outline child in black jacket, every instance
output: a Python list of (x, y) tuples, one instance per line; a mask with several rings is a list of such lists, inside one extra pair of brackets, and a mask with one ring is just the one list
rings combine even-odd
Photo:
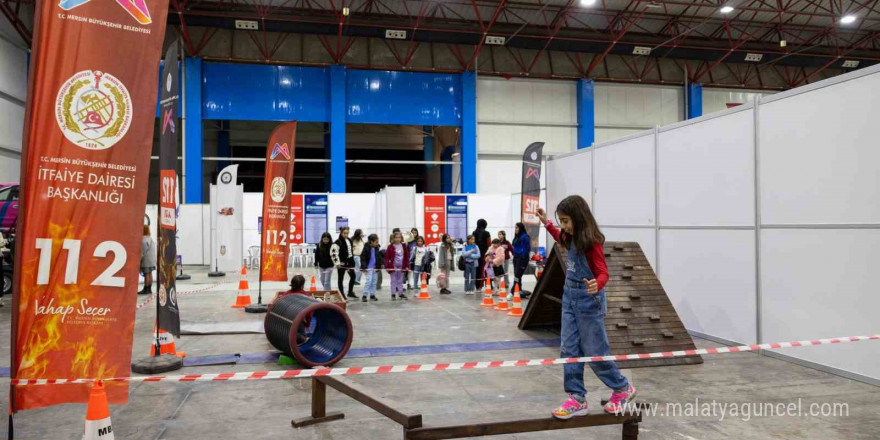
[(334, 264), (331, 257), (332, 237), (327, 231), (321, 235), (321, 242), (316, 246), (315, 266), (319, 269), (320, 273), (321, 282), (323, 290), (331, 290), (331, 280)]

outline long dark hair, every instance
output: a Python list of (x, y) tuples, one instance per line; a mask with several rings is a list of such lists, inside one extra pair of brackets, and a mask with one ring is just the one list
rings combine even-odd
[(353, 241), (363, 241), (363, 231), (360, 229), (356, 229), (353, 235), (352, 240)]
[(556, 214), (565, 214), (571, 218), (574, 233), (571, 235), (563, 231), (560, 235), (561, 242), (569, 248), (573, 245), (580, 252), (587, 253), (595, 244), (604, 244), (605, 237), (600, 230), (594, 217), (586, 201), (580, 196), (575, 195), (567, 197), (560, 202), (556, 209)]
[(503, 238), (504, 239), (500, 239), (502, 244), (509, 243), (509, 242), (506, 237), (506, 232), (503, 230), (502, 230), (497, 233), (500, 234)]
[[(514, 246), (520, 245), (519, 243), (527, 234), (526, 229), (524, 224), (520, 222), (515, 224), (515, 228), (513, 242)], [(519, 230), (519, 234), (515, 234), (517, 229)]]
[(321, 237), (321, 241), (320, 241), (319, 245), (324, 245), (323, 239), (326, 238), (328, 239), (328, 243), (325, 245), (330, 246), (333, 242), (332, 235), (328, 232), (324, 232)]
[(350, 230), (349, 227), (344, 227), (340, 228), (338, 237), (337, 241), (339, 242), (343, 242), (345, 238), (343, 235), (343, 234), (346, 230)]
[(444, 233), (441, 237), (441, 246), (442, 246), (446, 248), (450, 248), (453, 246), (452, 244), (447, 242), (447, 237), (448, 239), (449, 235)]

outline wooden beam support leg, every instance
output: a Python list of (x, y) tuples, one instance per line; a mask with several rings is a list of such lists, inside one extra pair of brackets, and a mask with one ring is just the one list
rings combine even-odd
[(296, 428), (300, 428), (314, 424), (337, 420), (344, 418), (344, 413), (338, 412), (326, 413), (326, 384), (320, 381), (316, 378), (312, 378), (312, 395), (311, 416), (292, 420), (291, 425)]
[(638, 422), (632, 421), (628, 421), (623, 423), (622, 432), (622, 440), (638, 440), (639, 428)]

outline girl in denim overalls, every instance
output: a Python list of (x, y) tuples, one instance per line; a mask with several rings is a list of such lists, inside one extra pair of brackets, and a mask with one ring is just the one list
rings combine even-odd
[[(609, 278), (603, 250), (604, 238), (585, 200), (579, 196), (569, 196), (560, 202), (556, 211), (562, 231), (558, 229), (548, 220), (543, 209), (538, 209), (538, 216), (554, 239), (567, 249), (566, 276), (562, 306), (561, 357), (568, 358), (610, 355), (610, 349), (605, 327), (604, 319), (607, 308), (604, 287)], [(562, 419), (586, 415), (588, 411), (584, 381), (584, 363), (565, 363), (564, 368), (564, 388), (569, 397), (564, 403), (552, 412), (554, 417)], [(635, 389), (621, 373), (613, 361), (590, 363), (590, 367), (603, 383), (614, 391), (603, 409), (609, 413), (620, 413), (635, 394)]]

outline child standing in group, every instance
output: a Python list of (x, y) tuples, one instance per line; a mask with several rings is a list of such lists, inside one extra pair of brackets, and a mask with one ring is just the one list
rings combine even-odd
[[(531, 237), (527, 234), (525, 225), (522, 223), (517, 223), (515, 227), (513, 243), (514, 287), (518, 285), (521, 291), (523, 289), (522, 278), (528, 266), (531, 249)], [(529, 296), (524, 291), (521, 298), (525, 299)]]
[(512, 294), (512, 290), (509, 277), (510, 270), (509, 272), (510, 261), (513, 256), (513, 247), (510, 241), (507, 240), (506, 236), (506, 232), (502, 230), (498, 232), (497, 237), (500, 242), (500, 246), (504, 249), (505, 253), (505, 259), (503, 264), (505, 285), (509, 288)]
[(475, 243), (475, 239), (473, 235), (468, 235), (466, 244), (462, 255), (465, 262), (465, 295), (474, 295), (476, 288), (476, 282), (475, 282), (477, 267), (480, 255), (478, 246)]
[[(561, 231), (548, 220), (543, 209), (537, 209), (538, 217), (556, 241), (568, 249), (562, 305), (561, 357), (568, 358), (610, 355), (610, 348), (604, 322), (607, 305), (604, 288), (609, 278), (603, 247), (605, 239), (586, 201), (581, 196), (569, 196), (561, 201), (555, 210), (561, 226)], [(604, 408), (607, 413), (620, 414), (636, 394), (636, 390), (620, 372), (613, 361), (589, 362), (591, 368), (601, 381), (613, 391)], [(584, 383), (584, 363), (565, 363), (564, 368), (564, 390), (570, 397), (551, 413), (558, 419), (568, 419), (575, 416), (582, 416), (588, 413)]]
[(403, 235), (398, 231), (393, 234), (391, 238), (391, 243), (388, 247), (385, 254), (385, 266), (391, 277), (391, 284), (392, 300), (396, 300), (398, 295), (404, 300), (408, 299), (404, 292), (403, 282), (404, 274), (409, 268), (409, 252), (407, 247), (403, 242)]
[[(487, 268), (487, 273), (489, 273), (488, 267), (491, 266), (491, 272), (493, 280), (493, 287), (497, 292), (505, 274), (504, 268), (505, 254), (506, 253), (505, 248), (501, 245), (501, 241), (497, 238), (492, 241), (491, 248), (487, 252), (485, 257)], [(505, 298), (499, 298), (499, 300), (503, 300)]]
[(426, 274), (426, 283), (429, 281), (434, 258), (433, 254), (426, 245), (423, 236), (416, 237), (416, 245), (411, 256), (411, 266), (413, 270), (413, 280), (415, 285), (420, 285), (422, 274)]
[[(410, 256), (414, 255), (416, 247), (418, 246), (417, 241), (419, 237), (419, 233), (417, 228), (411, 228), (411, 230), (404, 236), (404, 240), (408, 248), (409, 254)], [(419, 288), (419, 279), (418, 281), (414, 275), (410, 281), (410, 273), (406, 272), (404, 278), (405, 287), (407, 290), (412, 289), (414, 290)]]
[(362, 252), (359, 257), (362, 264), (361, 270), (365, 275), (365, 283), (361, 301), (366, 303), (368, 295), (372, 301), (377, 301), (376, 294), (376, 286), (378, 278), (378, 274), (381, 269), (381, 263), (379, 245), (379, 240), (377, 234), (370, 234)]
[(441, 244), (439, 248), (438, 267), (440, 271), (438, 275), (437, 282), (441, 294), (451, 294), (451, 291), (448, 289), (450, 272), (454, 271), (455, 259), (455, 250), (452, 238), (447, 234), (443, 234), (441, 238)]
[(321, 237), (321, 242), (317, 245), (316, 250), (315, 266), (320, 270), (320, 278), (323, 290), (331, 290), (331, 279), (333, 270), (335, 266), (331, 256), (332, 238), (328, 232), (324, 232)]
[(362, 265), (360, 258), (368, 241), (365, 241), (362, 229), (356, 229), (351, 239), (352, 247), (353, 245), (353, 255), (355, 271), (356, 272), (354, 285), (359, 286), (363, 272), (361, 271)]

